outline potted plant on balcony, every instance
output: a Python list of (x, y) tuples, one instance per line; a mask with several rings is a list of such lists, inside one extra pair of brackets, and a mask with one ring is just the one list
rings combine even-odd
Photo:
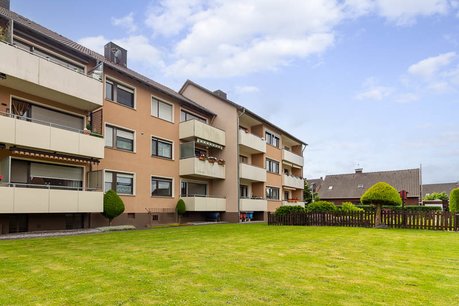
[(0, 183), (2, 181), (4, 177), (1, 175), (0, 176)]
[(219, 165), (225, 165), (225, 160), (221, 159), (219, 159), (218, 162)]
[(200, 153), (199, 160), (204, 161), (205, 161), (206, 157), (205, 154), (201, 154)]
[(212, 156), (208, 157), (208, 161), (212, 164), (216, 162), (217, 160), (217, 158), (215, 157), (210, 157)]

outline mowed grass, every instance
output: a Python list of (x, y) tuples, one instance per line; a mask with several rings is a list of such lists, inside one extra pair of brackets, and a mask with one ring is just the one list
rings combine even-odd
[(254, 305), (259, 304), (306, 305), (459, 305), (459, 233), (412, 230), (374, 229), (325, 227), (275, 227), (262, 224), (243, 225), (231, 224), (157, 229), (67, 237), (10, 241), (0, 241), (0, 305), (25, 304), (46, 305), (136, 305), (141, 304), (184, 305)]

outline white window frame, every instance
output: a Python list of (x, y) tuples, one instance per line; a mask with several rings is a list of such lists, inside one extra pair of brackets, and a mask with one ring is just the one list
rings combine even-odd
[[(173, 103), (165, 101), (157, 96), (151, 95), (150, 106), (151, 112), (151, 116), (158, 119), (171, 123), (175, 123), (175, 106)], [(167, 104), (171, 106), (171, 119), (170, 121), (166, 119), (159, 117), (159, 114), (157, 115), (154, 114), (153, 109), (153, 99), (154, 99), (161, 103)], [(158, 112), (159, 110), (159, 103), (158, 105)]]
[[(175, 160), (175, 145), (174, 141), (166, 138), (155, 136), (157, 135), (151, 135), (150, 140), (150, 155), (151, 157), (160, 158), (166, 160)], [(172, 145), (172, 149), (171, 147), (172, 153), (171, 151), (172, 158), (170, 159), (165, 157), (154, 155), (153, 154), (153, 150), (152, 146), (153, 138), (167, 142), (170, 142)]]
[[(184, 108), (180, 108), (180, 122), (182, 122), (181, 119), (181, 115), (182, 111), (189, 113), (204, 120), (207, 125), (208, 123), (208, 118), (204, 116), (200, 115), (197, 113)], [(182, 121), (185, 122), (187, 121)]]
[[(136, 110), (137, 103), (136, 102), (137, 95), (136, 94), (136, 89), (135, 87), (120, 80), (116, 78), (110, 76), (106, 76), (104, 80), (103, 86), (104, 92), (104, 99), (111, 102), (115, 103), (126, 108)], [(108, 81), (114, 83), (121, 86), (122, 89), (128, 91), (132, 91), (133, 95), (133, 107), (131, 107), (111, 99), (106, 98), (106, 82)]]
[[(150, 175), (150, 182), (149, 180), (150, 188), (150, 197), (153, 198), (175, 198), (175, 181), (174, 177), (168, 177), (157, 175), (152, 175), (154, 174)], [(172, 195), (170, 196), (153, 196), (152, 193), (153, 192), (152, 185), (152, 179), (155, 178), (167, 180), (171, 180), (171, 186), (172, 190), (171, 191)]]
[(127, 171), (111, 169), (103, 169), (103, 181), (102, 183), (104, 192), (107, 192), (105, 185), (106, 181), (105, 180), (105, 176), (106, 172), (113, 172), (122, 174), (133, 175), (133, 193), (131, 194), (126, 194), (120, 193), (117, 195), (128, 196), (136, 196), (136, 173)]
[[(124, 152), (132, 153), (136, 153), (136, 146), (137, 142), (136, 137), (136, 131), (125, 127), (108, 122), (105, 122), (104, 125), (104, 131), (103, 129), (104, 135), (104, 144), (105, 148), (108, 148)], [(123, 149), (119, 149), (114, 146), (108, 147), (110, 146), (105, 146), (105, 133), (107, 125), (113, 127), (121, 129), (128, 131), (133, 132), (134, 135), (133, 151), (131, 151)]]

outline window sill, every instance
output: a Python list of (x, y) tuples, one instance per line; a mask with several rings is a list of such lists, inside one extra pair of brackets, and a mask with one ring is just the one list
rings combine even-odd
[(111, 100), (107, 98), (105, 98), (105, 101), (116, 104), (117, 105), (124, 107), (128, 109), (136, 111), (136, 108), (135, 107), (131, 107), (121, 103)]
[(172, 124), (176, 123), (173, 121), (169, 121), (169, 120), (158, 117), (155, 116), (150, 114), (152, 118), (154, 118), (168, 123)]
[(133, 194), (124, 194), (118, 193), (119, 196), (130, 197), (134, 197), (137, 195)]
[(174, 196), (154, 196), (152, 195), (149, 197), (153, 198), (168, 199), (174, 199)]
[(122, 149), (115, 148), (113, 147), (109, 147), (105, 146), (105, 149), (108, 149), (116, 151), (128, 153), (132, 154), (136, 154), (136, 152), (135, 151), (131, 151)]
[(172, 158), (163, 157), (154, 155), (151, 155), (152, 158), (156, 158), (161, 160), (170, 161), (174, 161), (174, 159)]

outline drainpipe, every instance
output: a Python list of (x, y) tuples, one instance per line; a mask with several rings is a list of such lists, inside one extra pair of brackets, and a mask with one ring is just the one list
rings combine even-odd
[(238, 207), (238, 212), (239, 214), (238, 219), (240, 220), (240, 176), (239, 157), (240, 152), (239, 143), (240, 143), (239, 134), (240, 117), (245, 114), (246, 110), (247, 109), (243, 108), (241, 113), (238, 115), (237, 122), (237, 127), (236, 125), (237, 131), (237, 191), (238, 199), (237, 197)]

